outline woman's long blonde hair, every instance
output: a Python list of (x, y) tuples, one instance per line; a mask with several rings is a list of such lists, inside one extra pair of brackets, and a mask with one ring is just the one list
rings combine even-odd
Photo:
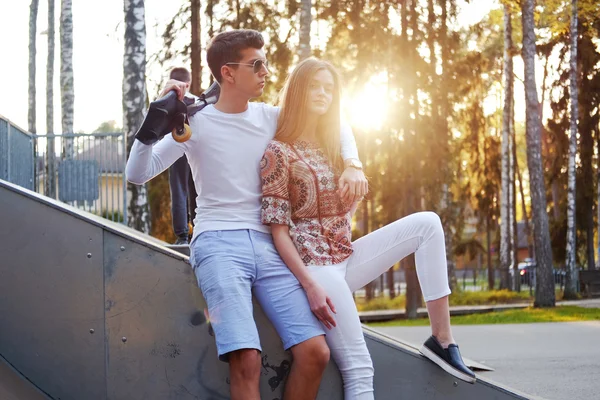
[(308, 116), (308, 104), (309, 86), (314, 75), (321, 70), (327, 70), (332, 74), (334, 81), (333, 95), (332, 102), (327, 112), (319, 118), (317, 128), (317, 137), (336, 173), (343, 171), (343, 161), (340, 154), (340, 128), (341, 108), (340, 103), (341, 99), (340, 80), (339, 75), (334, 67), (328, 62), (314, 58), (308, 58), (299, 63), (287, 79), (279, 97), (280, 112), (275, 139), (282, 142), (291, 143), (302, 135)]

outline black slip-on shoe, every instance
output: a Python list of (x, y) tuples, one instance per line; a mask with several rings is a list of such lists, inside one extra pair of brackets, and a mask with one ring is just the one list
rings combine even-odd
[(432, 335), (423, 345), (420, 350), (422, 354), (450, 374), (457, 378), (469, 383), (476, 383), (476, 375), (465, 365), (460, 353), (458, 345), (454, 344), (450, 344), (448, 348), (444, 349), (437, 339)]

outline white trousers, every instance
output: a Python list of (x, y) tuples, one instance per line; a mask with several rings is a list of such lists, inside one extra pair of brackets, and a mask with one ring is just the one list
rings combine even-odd
[(309, 266), (312, 277), (324, 288), (334, 305), (337, 312), (334, 316), (337, 326), (331, 330), (327, 330), (326, 340), (344, 381), (344, 399), (349, 400), (374, 400), (373, 377), (374, 371), (370, 355), (367, 348), (352, 293), (375, 279), (406, 256), (415, 253), (415, 257), (417, 273), (425, 301), (432, 301), (450, 294), (448, 282), (444, 234), (439, 216), (432, 212), (421, 212), (410, 215), (373, 232), (353, 242), (354, 253), (342, 263), (331, 266)]

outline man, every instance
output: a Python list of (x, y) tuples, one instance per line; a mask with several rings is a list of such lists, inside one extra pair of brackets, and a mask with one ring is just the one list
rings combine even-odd
[[(285, 400), (312, 399), (316, 397), (321, 378), (329, 359), (329, 351), (324, 338), (324, 330), (312, 311), (322, 315), (327, 306), (325, 293), (310, 306), (303, 289), (277, 253), (268, 227), (261, 223), (261, 198), (260, 162), (269, 141), (274, 137), (279, 109), (263, 103), (249, 103), (250, 99), (261, 96), (269, 72), (263, 48), (265, 42), (259, 32), (248, 30), (236, 30), (219, 34), (213, 38), (207, 50), (207, 60), (212, 73), (221, 87), (220, 99), (189, 118), (193, 136), (185, 143), (177, 143), (169, 134), (154, 147), (135, 140), (125, 173), (132, 183), (143, 184), (186, 154), (198, 193), (194, 235), (191, 245), (191, 262), (208, 306), (216, 339), (219, 359), (229, 361), (231, 399), (259, 400), (260, 356), (260, 341), (253, 316), (252, 297), (253, 293), (281, 337), (285, 349), (291, 350), (294, 360), (284, 393)], [(353, 200), (366, 194), (367, 186), (351, 131), (347, 128), (341, 131), (342, 155), (348, 166), (339, 181), (345, 196)], [(174, 90), (183, 98), (186, 83), (169, 81), (162, 95)], [(326, 312), (325, 318), (335, 325), (332, 315)]]
[[(189, 165), (187, 161), (187, 157), (184, 155), (169, 167), (169, 181), (171, 196), (171, 202), (172, 224), (174, 233), (176, 237), (175, 245), (183, 245), (189, 243), (189, 222), (193, 222), (195, 215), (195, 209), (196, 193)], [(178, 67), (171, 70), (169, 77), (172, 80), (180, 81), (186, 83), (184, 103), (191, 104), (195, 101), (195, 97), (188, 92), (191, 81), (191, 74), (186, 68)]]

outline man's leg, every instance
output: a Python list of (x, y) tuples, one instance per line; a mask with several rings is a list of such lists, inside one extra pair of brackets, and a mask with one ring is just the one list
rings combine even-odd
[(287, 400), (312, 399), (316, 398), (322, 377), (324, 371), (329, 361), (330, 353), (324, 336), (320, 335), (312, 338), (298, 344), (290, 348), (293, 356), (293, 361), (291, 370), (286, 384), (283, 398)]
[(196, 212), (197, 202), (196, 204), (197, 193), (193, 179), (193, 176), (188, 163), (188, 208), (189, 220), (191, 224), (193, 229), (195, 217), (196, 217)]
[(301, 399), (312, 400), (316, 398), (322, 375), (329, 360), (329, 351), (324, 338), (324, 329), (312, 312), (304, 291), (297, 280), (280, 257), (273, 243), (272, 235), (251, 230), (254, 248), (257, 258), (257, 278), (254, 284), (254, 293), (265, 313), (276, 329), (282, 340), (284, 349), (291, 349), (293, 356), (293, 362), (286, 386), (284, 396), (284, 400), (296, 400)]
[(171, 195), (171, 201), (172, 223), (174, 232), (177, 238), (177, 244), (181, 244), (188, 243), (188, 190), (189, 168), (187, 159), (184, 155), (169, 167), (169, 180)]
[(244, 349), (231, 352), (228, 355), (229, 359), (230, 379), (230, 394), (232, 400), (261, 400), (260, 396), (259, 387), (261, 361), (260, 352), (255, 349)]
[(191, 261), (200, 287), (208, 307), (210, 323), (214, 331), (219, 359), (223, 361), (229, 361), (231, 398), (237, 400), (259, 400), (260, 353), (261, 347), (257, 329), (253, 316), (252, 294), (251, 287), (256, 275), (254, 254), (247, 229), (236, 231), (208, 231), (198, 235), (191, 245)]

